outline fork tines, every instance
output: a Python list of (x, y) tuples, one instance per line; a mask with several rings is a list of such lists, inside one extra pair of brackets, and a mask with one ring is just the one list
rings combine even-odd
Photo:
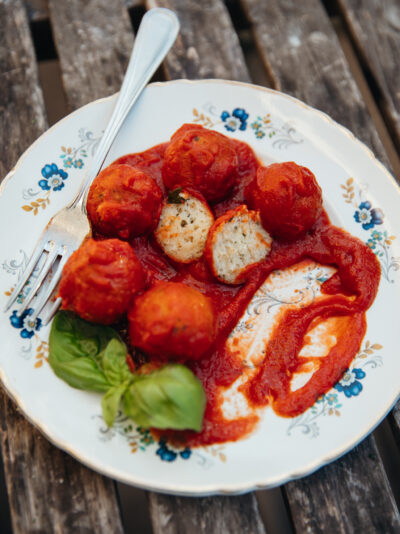
[[(5, 307), (5, 311), (9, 310), (23, 290), (27, 283), (33, 282), (32, 287), (28, 291), (18, 311), (18, 315), (22, 315), (28, 308), (35, 297), (34, 310), (31, 315), (31, 320), (34, 320), (38, 316), (53, 293), (61, 277), (62, 271), (68, 256), (66, 253), (66, 247), (62, 245), (58, 245), (53, 241), (48, 241), (37, 245), (10, 297)], [(42, 324), (47, 324), (54, 315), (62, 300), (58, 298), (54, 301)]]

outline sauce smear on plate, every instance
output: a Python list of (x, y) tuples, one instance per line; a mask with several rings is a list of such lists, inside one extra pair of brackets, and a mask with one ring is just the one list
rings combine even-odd
[[(273, 241), (271, 252), (262, 263), (255, 266), (248, 281), (242, 286), (229, 286), (216, 281), (203, 258), (189, 264), (175, 263), (168, 259), (152, 237), (139, 237), (132, 240), (131, 245), (146, 270), (149, 284), (156, 280), (182, 282), (200, 291), (211, 299), (217, 315), (217, 335), (212, 347), (200, 360), (186, 363), (201, 381), (206, 392), (207, 402), (202, 433), (183, 431), (167, 432), (169, 438), (186, 442), (190, 447), (238, 440), (253, 430), (258, 420), (258, 408), (269, 404), (279, 416), (293, 417), (300, 414), (310, 407), (340, 379), (359, 349), (366, 329), (365, 313), (376, 297), (380, 276), (380, 266), (373, 252), (358, 239), (331, 224), (324, 210), (313, 228), (303, 236), (291, 242)], [(265, 347), (264, 359), (239, 388), (252, 408), (250, 414), (228, 419), (222, 410), (223, 394), (244, 372), (243, 358), (225, 343), (228, 336), (246, 309), (255, 293), (272, 271), (288, 268), (308, 258), (321, 264), (334, 266), (338, 271), (321, 285), (321, 296), (303, 308), (289, 308), (280, 316)], [(231, 196), (211, 207), (216, 217), (245, 203), (245, 189), (254, 178), (260, 164), (249, 146), (243, 142), (232, 140), (239, 157), (239, 180)], [(335, 317), (343, 318), (336, 322), (336, 343), (324, 357), (305, 358), (299, 355), (308, 332), (322, 322)], [(161, 174), (164, 153), (168, 144), (164, 143), (141, 153), (123, 156), (116, 161), (143, 169), (152, 176), (164, 193), (165, 189)], [(296, 373), (301, 372), (306, 362), (311, 360), (315, 372), (305, 385), (292, 392), (291, 381)]]

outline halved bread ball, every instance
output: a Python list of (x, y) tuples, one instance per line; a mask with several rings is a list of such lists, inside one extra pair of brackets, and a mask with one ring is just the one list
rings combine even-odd
[(209, 230), (214, 221), (214, 217), (208, 206), (206, 201), (199, 196), (195, 196), (186, 191), (179, 188), (169, 193), (168, 198), (165, 202), (162, 210), (158, 226), (155, 232), (156, 240), (167, 255), (176, 262), (189, 263), (201, 257), (204, 249)]
[(239, 284), (245, 281), (249, 268), (263, 260), (271, 250), (272, 239), (268, 232), (262, 227), (258, 211), (248, 210), (244, 204), (227, 212), (216, 220), (209, 232), (205, 250), (205, 256), (215, 277), (226, 284)]

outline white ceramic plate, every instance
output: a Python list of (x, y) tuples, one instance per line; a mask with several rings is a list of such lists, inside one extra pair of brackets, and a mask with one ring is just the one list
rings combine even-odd
[[(166, 140), (182, 123), (194, 121), (249, 143), (264, 162), (293, 160), (313, 170), (323, 190), (325, 206), (333, 221), (369, 244), (380, 259), (382, 274), (378, 296), (367, 314), (368, 328), (361, 350), (338, 387), (324, 396), (309, 410), (296, 419), (280, 418), (267, 408), (257, 429), (250, 437), (239, 442), (190, 450), (178, 450), (168, 445), (156, 443), (148, 432), (137, 429), (134, 424), (120, 417), (113, 430), (107, 430), (101, 417), (100, 396), (72, 389), (54, 375), (46, 360), (48, 329), (30, 324), (28, 316), (19, 322), (11, 312), (0, 316), (1, 355), (0, 360), (1, 381), (26, 416), (55, 444), (94, 469), (123, 482), (158, 491), (189, 495), (233, 493), (274, 486), (307, 474), (345, 453), (370, 432), (384, 417), (398, 397), (400, 330), (392, 326), (399, 312), (400, 295), (399, 280), (400, 252), (396, 237), (400, 230), (399, 190), (394, 180), (368, 149), (348, 131), (323, 114), (294, 99), (274, 91), (240, 83), (209, 80), (200, 82), (182, 81), (151, 85), (145, 91), (123, 127), (108, 157), (108, 163), (125, 153), (141, 151)], [(98, 139), (110, 114), (114, 101), (112, 97), (90, 104), (63, 119), (40, 138), (29, 148), (2, 184), (0, 200), (1, 254), (0, 288), (3, 305), (38, 237), (49, 218), (75, 195)], [(281, 293), (283, 285), (276, 279), (268, 282), (256, 297), (263, 324), (257, 322), (254, 332), (267, 328), (276, 308), (293, 298), (293, 294)], [(313, 298), (326, 274), (324, 268), (311, 263), (298, 272), (289, 292), (300, 288), (305, 299)], [(235, 113), (235, 109), (244, 109), (248, 117)], [(234, 335), (241, 330), (239, 323)]]

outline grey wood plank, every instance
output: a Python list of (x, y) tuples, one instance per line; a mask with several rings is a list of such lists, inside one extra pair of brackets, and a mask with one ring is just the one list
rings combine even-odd
[(400, 532), (400, 523), (395, 501), (391, 492), (386, 490), (388, 482), (374, 439), (367, 439), (340, 460), (323, 468), (309, 477), (286, 484), (284, 488), (290, 507), (296, 531), (302, 534), (316, 534), (320, 533), (351, 534), (384, 532), (389, 533)]
[(358, 50), (364, 62), (380, 90), (379, 103), (387, 121), (397, 145), (397, 149), (400, 150), (400, 71), (398, 67), (398, 59), (400, 55), (400, 6), (398, 0), (339, 0), (339, 6)]
[(265, 529), (260, 517), (257, 502), (253, 494), (231, 497), (207, 497), (199, 498), (177, 497), (153, 493), (149, 495), (150, 509), (154, 534), (181, 534), (194, 533), (199, 534), (204, 533), (233, 534), (237, 533), (256, 534), (265, 534)]
[[(53, 446), (46, 440), (21, 416), (2, 389), (0, 399), (1, 450), (14, 534), (22, 534), (44, 532), (108, 532), (122, 533), (122, 529), (115, 492), (112, 482), (88, 470)], [(5, 176), (20, 155), (47, 127), (43, 97), (39, 86), (37, 69), (24, 6), (20, 0), (0, 0), (0, 104), (0, 177)]]
[(12, 401), (1, 391), (0, 402), (1, 445), (14, 534), (62, 532), (89, 532), (122, 534), (123, 531), (113, 482), (88, 469), (52, 445), (19, 414)]
[(85, 104), (96, 99), (107, 96), (119, 90), (133, 45), (133, 34), (128, 13), (122, 0), (93, 0), (89, 2), (78, 0), (70, 0), (66, 2), (61, 2), (57, 0), (49, 0), (50, 19), (62, 73), (62, 77), (68, 104), (71, 110), (80, 107)]
[(259, 2), (255, 0), (240, 0), (253, 26), (255, 38), (262, 58), (276, 89), (286, 92), (323, 111), (348, 128), (372, 149), (377, 157), (389, 168), (389, 162), (356, 83), (353, 79), (337, 38), (328, 18), (319, 0), (305, 0), (300, 3), (290, 0)]
[(398, 402), (394, 408), (389, 416), (389, 422), (393, 431), (394, 436), (396, 440), (396, 442), (400, 449), (400, 402)]
[(165, 0), (147, 0), (146, 4), (148, 8), (157, 6), (169, 8), (176, 12), (181, 24), (180, 33), (165, 62), (165, 68), (167, 76), (172, 79), (185, 78), (194, 79), (217, 78), (245, 81), (250, 81), (248, 72), (238, 37), (234, 29), (228, 12), (222, 0)]
[[(387, 157), (356, 84), (352, 77), (336, 36), (322, 5), (316, 0), (305, 0), (300, 3), (288, 0), (261, 2), (254, 0), (241, 0), (253, 27), (255, 37), (262, 57), (276, 88), (297, 97), (311, 105), (326, 112), (339, 122), (345, 125), (370, 147), (384, 164), (389, 166)], [(375, 532), (374, 525), (388, 527), (380, 531), (391, 532), (393, 528), (400, 528), (398, 512), (374, 438), (370, 436), (353, 452), (308, 478), (290, 483), (284, 487), (297, 532)], [(379, 512), (374, 503), (377, 498), (380, 504)]]
[(27, 10), (29, 21), (40, 21), (44, 20), (48, 18), (48, 4), (47, 0), (25, 0), (24, 2)]
[(10, 170), (19, 156), (47, 127), (43, 97), (39, 85), (37, 68), (25, 13), (23, 6), (19, 1), (4, 2), (0, 0), (0, 89), (0, 148), (1, 152), (0, 165), (0, 180)]
[[(42, 21), (48, 19), (49, 17), (48, 0), (25, 0), (25, 4), (27, 9), (28, 15), (29, 20), (33, 22)], [(128, 9), (140, 6), (143, 4), (144, 0), (124, 0), (125, 5)]]

